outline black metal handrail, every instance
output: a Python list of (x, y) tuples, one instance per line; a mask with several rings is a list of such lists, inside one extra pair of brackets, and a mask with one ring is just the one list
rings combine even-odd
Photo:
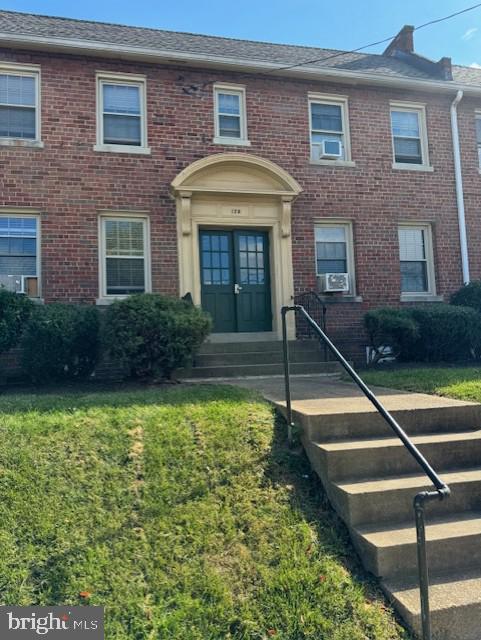
[[(317, 320), (323, 332), (327, 334), (327, 307), (324, 301), (316, 291), (310, 290), (306, 290), (296, 294), (294, 297), (294, 305), (299, 305), (303, 307), (311, 317)], [(310, 340), (313, 336), (320, 341), (324, 354), (324, 361), (327, 361), (329, 352), (327, 346), (319, 337), (309, 324), (307, 325), (308, 331), (307, 336)]]
[(377, 410), (406, 448), (435, 487), (435, 491), (422, 491), (415, 496), (413, 504), (415, 515), (417, 542), (417, 551), (423, 640), (431, 640), (431, 627), (429, 601), (429, 581), (427, 559), (425, 528), (425, 503), (436, 499), (443, 500), (451, 494), (448, 486), (439, 476), (399, 424), (364, 382), (328, 337), (302, 305), (297, 304), (292, 306), (285, 306), (281, 308), (283, 343), (286, 403), (289, 442), (292, 441), (292, 433), (293, 427), (289, 364), (289, 346), (287, 338), (287, 328), (286, 317), (289, 312), (299, 313), (316, 333), (332, 354)]

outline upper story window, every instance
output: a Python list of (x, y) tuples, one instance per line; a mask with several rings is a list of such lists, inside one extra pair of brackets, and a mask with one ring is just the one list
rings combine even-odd
[(324, 96), (317, 94), (309, 94), (309, 108), (311, 155), (311, 162), (324, 164), (341, 163), (345, 164), (351, 160), (348, 120), (348, 105), (347, 98), (334, 96)]
[(129, 76), (97, 74), (97, 141), (96, 150), (132, 153), (150, 153), (147, 144), (146, 108), (146, 101), (145, 78), (138, 76)]
[(10, 214), (0, 215), (0, 285), (10, 290), (26, 294), (32, 297), (39, 297), (39, 250), (38, 246), (39, 220), (36, 215), (18, 215)]
[(391, 125), (394, 159), (393, 168), (409, 168), (413, 169), (420, 168), (429, 168), (427, 134), (425, 109), (423, 105), (413, 105), (409, 103), (391, 103)]
[(333, 274), (348, 274), (348, 293), (354, 295), (355, 284), (354, 267), (353, 238), (352, 227), (351, 223), (346, 221), (329, 220), (316, 225), (315, 230), (316, 268), (316, 275), (321, 276), (328, 273)]
[(247, 136), (246, 101), (245, 88), (235, 85), (230, 85), (216, 84), (214, 87), (214, 109), (215, 123), (214, 142), (222, 144), (245, 145), (249, 144)]
[(142, 293), (150, 290), (149, 244), (148, 239), (148, 219), (144, 216), (106, 216), (101, 216), (101, 297), (120, 297), (135, 293)]
[(40, 139), (39, 70), (17, 65), (0, 65), (0, 144), (13, 144), (18, 143), (38, 145)]
[(480, 113), (476, 115), (476, 136), (477, 140), (478, 160), (479, 167), (481, 170), (481, 113)]
[(431, 225), (407, 224), (400, 226), (398, 230), (401, 279), (401, 296), (435, 295), (434, 279), (434, 265), (431, 229)]

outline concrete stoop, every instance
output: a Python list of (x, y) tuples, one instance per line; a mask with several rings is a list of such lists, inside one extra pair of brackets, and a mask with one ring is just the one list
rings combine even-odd
[[(413, 501), (416, 492), (433, 487), (416, 465), (404, 447), (365, 399), (351, 386), (339, 382), (331, 385), (331, 395), (328, 382), (319, 398), (301, 388), (301, 399), (293, 402), (297, 424), (301, 427), (304, 446), (313, 467), (319, 475), (332, 504), (348, 527), (354, 544), (365, 567), (380, 579), (384, 591), (407, 625), (419, 635), (421, 627)], [(426, 511), (433, 640), (481, 640), (481, 405), (420, 394), (410, 394), (378, 389), (381, 399), (452, 490), (449, 500), (427, 504)], [(271, 399), (284, 411), (284, 404), (279, 397)]]
[[(215, 342), (205, 343), (195, 357), (191, 368), (179, 372), (179, 377), (190, 379), (213, 379), (266, 376), (280, 376), (284, 374), (283, 361), (283, 349), (282, 342), (276, 341), (257, 341), (253, 342)], [(337, 362), (325, 362), (318, 341), (293, 341), (289, 343), (290, 355), (290, 372), (295, 375), (305, 375), (316, 374), (330, 376), (339, 374), (341, 369)]]

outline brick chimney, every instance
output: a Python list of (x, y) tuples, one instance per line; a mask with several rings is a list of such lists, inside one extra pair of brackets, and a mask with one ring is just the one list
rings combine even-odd
[(405, 25), (399, 32), (384, 51), (383, 55), (389, 56), (393, 55), (394, 51), (400, 51), (406, 53), (414, 53), (414, 40), (413, 38), (414, 26), (410, 25)]

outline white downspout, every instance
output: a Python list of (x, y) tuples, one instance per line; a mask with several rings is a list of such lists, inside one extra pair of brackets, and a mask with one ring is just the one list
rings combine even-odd
[(462, 174), (457, 111), (457, 107), (463, 96), (463, 91), (459, 90), (451, 105), (450, 109), (453, 147), (455, 178), (457, 206), (462, 268), (463, 280), (464, 284), (470, 283), (469, 263), (465, 214)]

